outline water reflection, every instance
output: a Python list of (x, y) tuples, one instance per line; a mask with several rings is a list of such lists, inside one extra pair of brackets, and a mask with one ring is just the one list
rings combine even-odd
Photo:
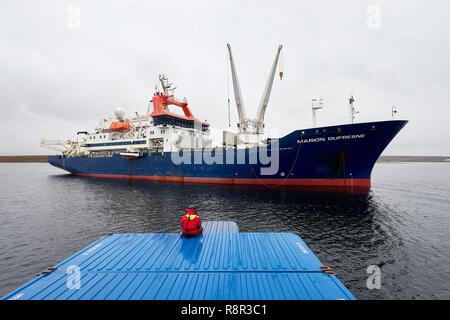
[(188, 261), (192, 264), (196, 264), (198, 262), (203, 246), (203, 235), (199, 235), (199, 236), (187, 238), (188, 237), (181, 236), (180, 241), (181, 241), (181, 245), (179, 251), (183, 256), (185, 261), (186, 260)]

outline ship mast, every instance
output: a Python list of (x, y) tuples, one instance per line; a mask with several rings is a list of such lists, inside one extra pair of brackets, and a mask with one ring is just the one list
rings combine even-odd
[(168, 77), (164, 74), (160, 74), (159, 77), (163, 91), (166, 96), (173, 97), (174, 95), (174, 90), (177, 88), (175, 87), (172, 88), (173, 83), (169, 83), (168, 81)]
[(354, 122), (356, 114), (360, 113), (356, 110), (356, 109), (354, 105), (355, 100), (353, 96), (352, 94), (349, 100), (350, 118), (352, 125)]
[(321, 98), (319, 99), (312, 99), (312, 114), (313, 128), (316, 128), (317, 126), (317, 111), (321, 109), (323, 109), (323, 99)]

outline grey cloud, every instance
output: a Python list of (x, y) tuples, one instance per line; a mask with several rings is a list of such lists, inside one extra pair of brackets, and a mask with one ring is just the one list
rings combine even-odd
[[(450, 154), (449, 91), (450, 23), (446, 17), (450, 4), (446, 1), (352, 1), (338, 2), (329, 0), (304, 3), (293, 1), (67, 1), (3, 1), (0, 5), (0, 100), (0, 136), (11, 138), (0, 140), (0, 154), (43, 153), (38, 144), (41, 137), (66, 139), (79, 130), (94, 128), (100, 118), (110, 115), (115, 107), (122, 106), (129, 112), (145, 112), (159, 73), (165, 72), (178, 87), (177, 95), (188, 98), (195, 114), (216, 126), (225, 128), (227, 124), (227, 106), (226, 42), (232, 43), (248, 114), (255, 113), (276, 47), (280, 43), (284, 45), (284, 79), (275, 83), (266, 117), (267, 127), (278, 129), (282, 134), (311, 125), (310, 98), (323, 97), (327, 106), (319, 113), (319, 122), (324, 125), (348, 122), (347, 96), (353, 91), (359, 111), (358, 121), (389, 120), (391, 104), (398, 105), (399, 117), (412, 120), (385, 153), (392, 154)], [(381, 30), (370, 30), (366, 27), (367, 7), (374, 4), (381, 8)], [(81, 15), (80, 30), (66, 29), (68, 5), (78, 5)], [(233, 107), (233, 121), (237, 117)]]

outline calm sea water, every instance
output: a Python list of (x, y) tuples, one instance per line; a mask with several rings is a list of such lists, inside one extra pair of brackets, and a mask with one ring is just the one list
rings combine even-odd
[[(288, 189), (282, 190), (260, 187), (243, 187), (170, 184), (105, 180), (74, 177), (46, 164), (0, 164), (0, 295), (4, 295), (48, 267), (53, 265), (106, 234), (124, 232), (177, 231), (179, 218), (185, 207), (194, 203), (200, 211), (204, 220), (235, 220), (241, 231), (297, 231), (323, 262), (333, 267), (344, 284), (360, 299), (450, 299), (450, 274), (447, 269), (450, 264), (450, 164), (415, 163), (411, 164), (379, 164), (374, 168), (372, 190), (366, 194)], [(374, 264), (381, 266), (381, 289), (368, 290), (366, 286), (367, 267)]]

